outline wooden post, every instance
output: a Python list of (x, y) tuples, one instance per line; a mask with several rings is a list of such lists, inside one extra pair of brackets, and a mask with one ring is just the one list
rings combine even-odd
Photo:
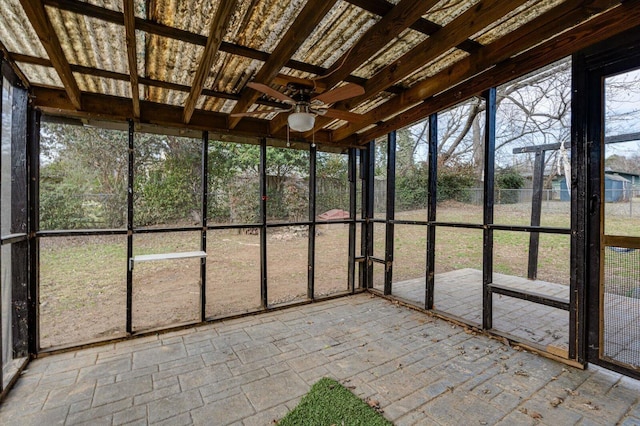
[(484, 149), (484, 185), (483, 246), (483, 329), (492, 329), (492, 298), (491, 289), (493, 269), (493, 230), (489, 225), (493, 225), (494, 215), (495, 159), (495, 128), (497, 104), (496, 99), (496, 89), (491, 87), (483, 96), (486, 103)]
[[(531, 226), (540, 226), (541, 220), (542, 199), (544, 175), (545, 150), (536, 150), (535, 155), (533, 181), (532, 209), (531, 216)], [(531, 281), (537, 279), (538, 256), (539, 244), (539, 233), (534, 231), (530, 233), (528, 268), (528, 277)]]
[(428, 223), (427, 228), (426, 269), (425, 310), (433, 309), (434, 303), (435, 271), (435, 246), (436, 228), (433, 224), (436, 220), (437, 186), (437, 162), (438, 157), (437, 152), (438, 137), (437, 120), (437, 114), (431, 114), (429, 118), (428, 179), (428, 196), (427, 217)]
[(389, 296), (392, 292), (393, 266), (394, 238), (394, 226), (393, 221), (395, 217), (395, 183), (396, 161), (396, 131), (391, 131), (387, 137), (387, 187), (385, 235), (385, 269), (384, 294)]

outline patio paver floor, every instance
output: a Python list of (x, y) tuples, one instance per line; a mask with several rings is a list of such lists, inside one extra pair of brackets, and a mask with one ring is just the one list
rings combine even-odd
[(295, 406), (313, 383), (326, 375), (339, 380), (360, 397), (378, 400), (387, 418), (398, 425), (425, 424), (459, 425), (598, 424), (640, 424), (639, 382), (602, 369), (581, 370), (505, 345), (500, 342), (372, 295), (363, 294), (117, 343), (34, 359), (0, 407), (0, 425), (89, 424), (93, 425), (146, 424), (269, 425)]

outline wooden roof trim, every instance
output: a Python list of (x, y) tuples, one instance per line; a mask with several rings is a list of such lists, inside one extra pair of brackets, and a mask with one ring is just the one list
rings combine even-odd
[(327, 71), (328, 78), (324, 79), (329, 89), (344, 79), (407, 28), (419, 19), (425, 12), (436, 4), (439, 0), (402, 0), (396, 5), (375, 24), (366, 31), (353, 46), (340, 57)]
[(509, 59), (481, 73), (462, 84), (451, 88), (433, 98), (427, 99), (418, 105), (364, 133), (358, 137), (359, 143), (365, 143), (387, 133), (392, 130), (404, 127), (427, 117), (431, 114), (452, 106), (463, 100), (479, 94), (490, 87), (499, 85), (510, 81), (578, 51), (629, 29), (636, 27), (640, 19), (639, 0), (630, 0), (601, 14), (515, 57)]
[[(386, 15), (394, 6), (394, 5), (385, 0), (344, 0), (369, 12), (381, 16)], [(420, 18), (409, 27), (426, 35), (430, 35), (442, 28), (442, 26), (426, 19)], [(472, 53), (482, 46), (480, 43), (469, 39), (462, 42), (457, 46), (459, 49)]]
[[(267, 84), (276, 76), (291, 57), (306, 40), (316, 27), (338, 0), (308, 0), (304, 7), (297, 16), (295, 20), (281, 39), (271, 55), (268, 61), (264, 63), (255, 76), (254, 81)], [(245, 112), (260, 96), (259, 92), (247, 87), (236, 105), (234, 106), (233, 113)], [(229, 122), (230, 128), (234, 128), (242, 118), (238, 117), (230, 117)]]
[(424, 81), (417, 83), (398, 96), (392, 98), (369, 113), (365, 115), (365, 120), (360, 123), (349, 123), (335, 130), (333, 136), (335, 140), (347, 137), (364, 128), (394, 115), (437, 93), (462, 82), (489, 67), (512, 56), (532, 47), (555, 35), (561, 30), (584, 21), (596, 12), (606, 9), (613, 2), (609, 0), (591, 0), (586, 7), (581, 7), (586, 2), (579, 0), (571, 0), (557, 6), (536, 18), (527, 25), (519, 28), (468, 56)]
[(132, 103), (134, 118), (140, 118), (140, 106), (139, 87), (137, 67), (137, 54), (135, 28), (135, 13), (133, 0), (123, 0), (124, 20), (125, 31), (127, 50), (128, 65), (129, 71), (129, 78), (131, 86)]
[(41, 0), (19, 0), (27, 16), (38, 36), (40, 40), (63, 84), (69, 98), (75, 109), (81, 109), (81, 92), (77, 83), (72, 73), (70, 65), (65, 56), (56, 33), (46, 13), (44, 5)]
[(236, 0), (222, 0), (218, 5), (215, 16), (211, 21), (207, 43), (203, 52), (194, 77), (189, 95), (185, 102), (183, 117), (183, 123), (189, 123), (205, 83), (218, 53), (221, 42), (228, 25), (236, 4)]

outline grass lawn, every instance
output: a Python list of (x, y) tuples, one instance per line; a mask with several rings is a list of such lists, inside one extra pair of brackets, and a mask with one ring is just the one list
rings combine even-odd
[(354, 395), (335, 380), (328, 378), (323, 378), (312, 386), (308, 394), (304, 396), (298, 406), (284, 417), (277, 425), (284, 426), (328, 426), (332, 425), (351, 426), (391, 426), (392, 424), (366, 403)]

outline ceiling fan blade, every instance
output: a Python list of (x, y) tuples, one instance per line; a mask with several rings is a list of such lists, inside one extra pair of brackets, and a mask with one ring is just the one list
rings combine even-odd
[(242, 117), (253, 116), (264, 115), (274, 113), (287, 112), (291, 110), (289, 109), (272, 109), (270, 110), (259, 110), (250, 112), (236, 113), (230, 114), (231, 117)]
[(286, 103), (295, 105), (296, 101), (287, 95), (276, 90), (267, 85), (260, 83), (252, 82), (248, 82), (247, 86), (264, 93), (272, 97), (280, 100)]
[(327, 108), (317, 109), (313, 108), (311, 111), (320, 115), (332, 118), (339, 119), (351, 122), (359, 123), (364, 121), (365, 117), (363, 115), (346, 111), (334, 109)]
[(316, 96), (310, 100), (315, 101), (319, 101), (323, 103), (330, 104), (364, 94), (366, 90), (361, 86), (353, 83), (349, 83), (345, 85), (334, 89)]

